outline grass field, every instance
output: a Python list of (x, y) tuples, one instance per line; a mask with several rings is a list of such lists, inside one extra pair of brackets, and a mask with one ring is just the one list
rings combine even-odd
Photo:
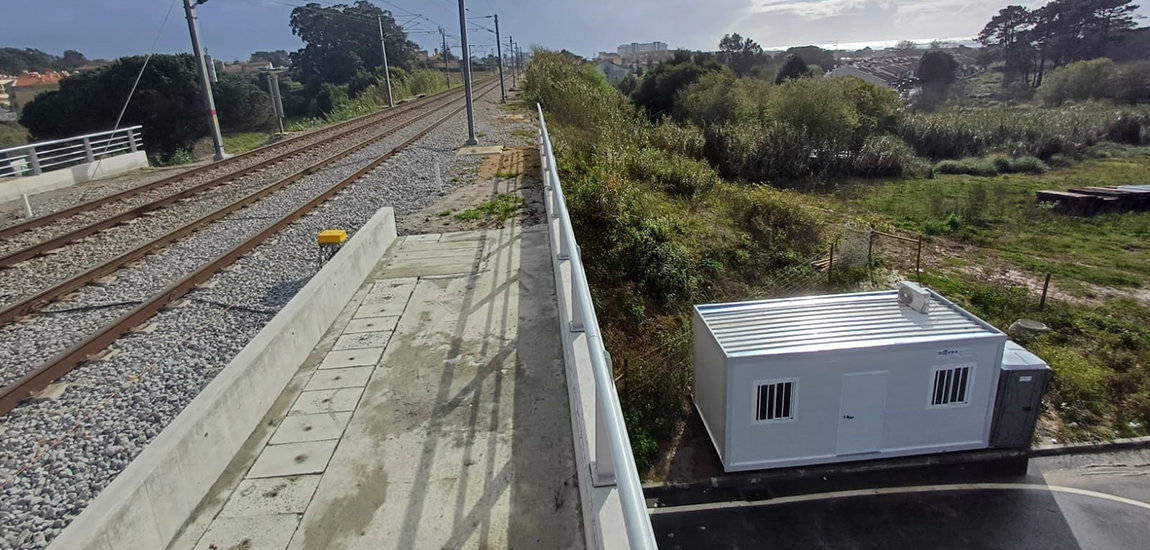
[[(1065, 189), (1078, 186), (1150, 183), (1150, 148), (1111, 150), (1113, 157), (1092, 159), (1041, 175), (957, 176), (852, 184), (824, 196), (808, 195), (843, 214), (883, 227), (928, 234), (929, 243), (924, 282), (1004, 330), (1018, 318), (1038, 319), (1053, 330), (1027, 346), (1052, 365), (1055, 373), (1041, 436), (1061, 441), (1146, 435), (1150, 414), (1150, 265), (1150, 212), (1101, 215), (1089, 218), (1061, 215), (1035, 202), (1034, 191), (1041, 189)], [(1052, 273), (1052, 291), (1044, 309), (1038, 309), (1039, 288), (1046, 273)]]
[(266, 144), (269, 136), (268, 132), (258, 131), (244, 132), (225, 133), (223, 136), (225, 152), (232, 155), (243, 153)]

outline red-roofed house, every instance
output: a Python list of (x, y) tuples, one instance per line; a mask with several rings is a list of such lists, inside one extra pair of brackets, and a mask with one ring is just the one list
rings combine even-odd
[(28, 72), (20, 75), (10, 87), (9, 92), (13, 108), (17, 110), (41, 93), (59, 89), (59, 81), (68, 76), (67, 72), (48, 71), (44, 73)]

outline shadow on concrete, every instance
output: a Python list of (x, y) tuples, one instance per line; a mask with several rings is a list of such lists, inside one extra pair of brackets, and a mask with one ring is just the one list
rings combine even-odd
[[(420, 537), (432, 529), (451, 532), (443, 548), (580, 548), (583, 542), (561, 347), (557, 331), (556, 304), (546, 231), (484, 231), (486, 272), (474, 272), (467, 276), (468, 291), (464, 294), (432, 406), (434, 413), (421, 451), (396, 548), (420, 547)], [(428, 495), (433, 492), (432, 463), (448, 455), (436, 451), (446, 446), (459, 447), (458, 479), (451, 483), (456, 493), (449, 509), (428, 509)], [(457, 366), (479, 357), (486, 361), (465, 381), (456, 379), (464, 372)], [(464, 426), (448, 426), (444, 418), (469, 405)], [(512, 245), (512, 239), (523, 239), (518, 253)], [(488, 285), (482, 280), (493, 273), (498, 277)], [(486, 336), (475, 340), (476, 331)]]

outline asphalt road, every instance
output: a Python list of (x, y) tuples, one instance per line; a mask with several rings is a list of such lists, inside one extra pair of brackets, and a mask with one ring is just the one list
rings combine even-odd
[(815, 483), (779, 483), (756, 499), (708, 501), (654, 509), (652, 519), (660, 549), (870, 549), (1105, 550), (1150, 549), (1150, 451), (1035, 458), (1025, 474), (970, 470), (957, 475), (951, 466), (830, 479), (824, 478)]

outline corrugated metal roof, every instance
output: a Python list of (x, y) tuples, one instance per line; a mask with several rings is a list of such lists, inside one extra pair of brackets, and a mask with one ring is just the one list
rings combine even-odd
[(926, 315), (899, 304), (896, 290), (886, 291), (696, 306), (700, 315), (728, 356), (742, 356), (792, 353), (872, 347), (912, 343), (966, 339), (983, 336), (1002, 336), (1001, 332), (932, 291), (933, 307)]

